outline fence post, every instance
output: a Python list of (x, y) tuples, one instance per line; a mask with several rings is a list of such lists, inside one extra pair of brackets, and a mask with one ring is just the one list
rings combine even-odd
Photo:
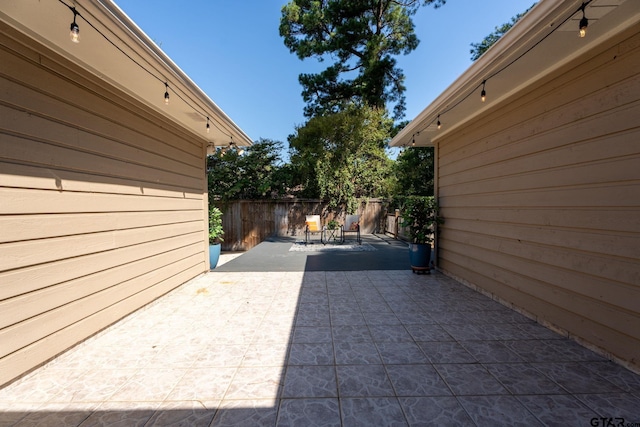
[(400, 212), (399, 209), (395, 209), (395, 213), (394, 230), (394, 239), (398, 240), (399, 228), (399, 216)]

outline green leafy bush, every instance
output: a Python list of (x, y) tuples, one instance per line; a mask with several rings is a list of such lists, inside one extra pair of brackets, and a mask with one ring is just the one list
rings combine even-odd
[(209, 244), (211, 245), (219, 243), (223, 241), (223, 238), (221, 237), (224, 233), (222, 225), (222, 211), (215, 206), (209, 206)]
[(396, 198), (394, 202), (399, 206), (401, 213), (402, 220), (401, 227), (407, 227), (411, 243), (428, 244), (432, 243), (434, 238), (434, 233), (438, 224), (444, 223), (444, 219), (439, 214), (439, 208), (435, 197), (429, 196), (407, 196)]

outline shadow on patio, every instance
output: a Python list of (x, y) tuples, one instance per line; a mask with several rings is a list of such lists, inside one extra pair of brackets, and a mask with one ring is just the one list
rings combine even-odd
[(237, 426), (272, 425), (382, 426), (393, 425), (592, 425), (592, 418), (621, 418), (630, 423), (640, 422), (640, 377), (443, 275), (418, 276), (411, 273), (403, 246), (377, 242), (368, 237), (372, 245), (385, 245), (379, 251), (343, 253), (289, 253), (292, 241), (268, 241), (208, 274), (196, 278), (25, 377), (0, 391), (0, 425), (26, 426), (159, 425)]

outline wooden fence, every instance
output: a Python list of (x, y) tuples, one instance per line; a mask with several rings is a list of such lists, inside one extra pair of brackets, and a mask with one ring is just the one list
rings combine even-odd
[(388, 213), (386, 217), (384, 233), (392, 236), (397, 239), (404, 240), (409, 240), (408, 233), (408, 229), (401, 226), (403, 219), (400, 215), (399, 211), (392, 213)]
[[(306, 215), (320, 214), (322, 225), (335, 218), (339, 223), (344, 223), (344, 212), (338, 214), (330, 212), (325, 201), (305, 199), (291, 199), (289, 200), (242, 200), (217, 204), (223, 212), (224, 241), (222, 245), (222, 250), (229, 251), (241, 251), (250, 249), (269, 237), (276, 236), (282, 237), (286, 236), (304, 238), (305, 221)], [(387, 232), (387, 201), (380, 199), (369, 199), (359, 203), (357, 214), (361, 215), (360, 221), (362, 234), (379, 233)]]

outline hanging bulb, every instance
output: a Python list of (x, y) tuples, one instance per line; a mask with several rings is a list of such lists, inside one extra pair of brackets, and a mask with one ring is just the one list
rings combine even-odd
[(412, 139), (412, 147), (415, 147), (415, 136), (413, 136)]
[(439, 120), (440, 115), (438, 115), (437, 122), (437, 129), (441, 129), (441, 125), (440, 118)]
[(585, 9), (586, 5), (587, 4), (583, 3), (581, 8), (582, 10), (583, 16), (579, 24), (579, 37), (583, 39), (586, 35), (586, 33), (588, 25), (588, 20), (585, 15)]
[(238, 148), (237, 154), (240, 156), (244, 154), (245, 150), (243, 148), (239, 148), (238, 146), (237, 150)]
[(165, 81), (165, 86), (164, 101), (165, 105), (168, 105), (169, 103), (169, 99), (170, 97), (168, 91), (168, 85)]
[(207, 117), (206, 130), (207, 133), (210, 133), (210, 130), (209, 117)]
[(74, 7), (70, 9), (73, 11), (74, 15), (73, 21), (70, 26), (70, 37), (71, 41), (75, 43), (79, 43), (80, 42), (79, 37), (79, 27), (76, 22), (76, 17), (78, 13), (75, 8), (76, 7)]
[(484, 102), (486, 101), (486, 92), (485, 87), (486, 81), (487, 80), (483, 81), (483, 87), (481, 93), (481, 101)]

